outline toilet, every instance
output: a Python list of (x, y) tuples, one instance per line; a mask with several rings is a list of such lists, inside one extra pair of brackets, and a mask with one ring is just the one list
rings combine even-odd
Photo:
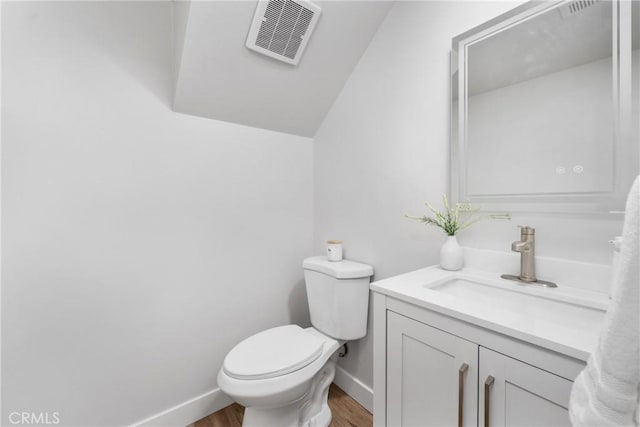
[(370, 278), (373, 274), (373, 266), (346, 260), (332, 262), (321, 256), (304, 259), (303, 266), (312, 327), (304, 329), (297, 325), (286, 325), (265, 330), (245, 339), (234, 347), (226, 356), (217, 378), (219, 387), (232, 399), (245, 407), (243, 426), (252, 427), (327, 427), (332, 417), (327, 401), (329, 387), (334, 377), (338, 351), (347, 341), (360, 339), (366, 335)]

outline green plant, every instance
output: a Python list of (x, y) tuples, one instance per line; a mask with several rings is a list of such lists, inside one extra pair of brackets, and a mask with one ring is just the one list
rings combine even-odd
[(440, 228), (449, 236), (454, 236), (457, 232), (485, 219), (511, 219), (509, 213), (488, 214), (480, 215), (481, 207), (472, 205), (467, 203), (456, 203), (453, 208), (450, 207), (447, 195), (443, 194), (444, 211), (438, 211), (426, 201), (425, 204), (429, 210), (433, 213), (433, 216), (424, 215), (422, 216), (416, 216), (404, 215), (408, 218), (417, 220), (427, 224), (436, 226)]

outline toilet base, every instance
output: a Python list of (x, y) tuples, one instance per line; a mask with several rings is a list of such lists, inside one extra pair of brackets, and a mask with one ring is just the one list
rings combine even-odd
[(314, 376), (310, 390), (301, 398), (282, 407), (270, 408), (257, 408), (247, 407), (244, 412), (243, 427), (328, 427), (332, 418), (331, 410), (328, 405), (328, 392), (335, 375), (335, 369), (337, 357), (336, 351), (327, 361), (320, 371)]

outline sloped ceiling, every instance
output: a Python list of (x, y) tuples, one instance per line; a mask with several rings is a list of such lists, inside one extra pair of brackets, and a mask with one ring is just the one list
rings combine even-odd
[(257, 3), (253, 1), (237, 1), (175, 2), (176, 77), (174, 100), (174, 111), (309, 137), (313, 136), (392, 5), (393, 1), (313, 1), (323, 9), (319, 22), (298, 65), (294, 67), (246, 49), (245, 42)]

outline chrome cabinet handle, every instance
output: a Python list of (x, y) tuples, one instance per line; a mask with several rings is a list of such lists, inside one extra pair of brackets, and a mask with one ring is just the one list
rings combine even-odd
[(459, 389), (458, 392), (458, 427), (463, 427), (463, 416), (464, 382), (464, 375), (470, 366), (466, 363), (464, 363), (459, 367), (458, 384)]
[(494, 377), (490, 375), (487, 378), (484, 385), (484, 426), (489, 427), (490, 423), (490, 391), (495, 379)]

